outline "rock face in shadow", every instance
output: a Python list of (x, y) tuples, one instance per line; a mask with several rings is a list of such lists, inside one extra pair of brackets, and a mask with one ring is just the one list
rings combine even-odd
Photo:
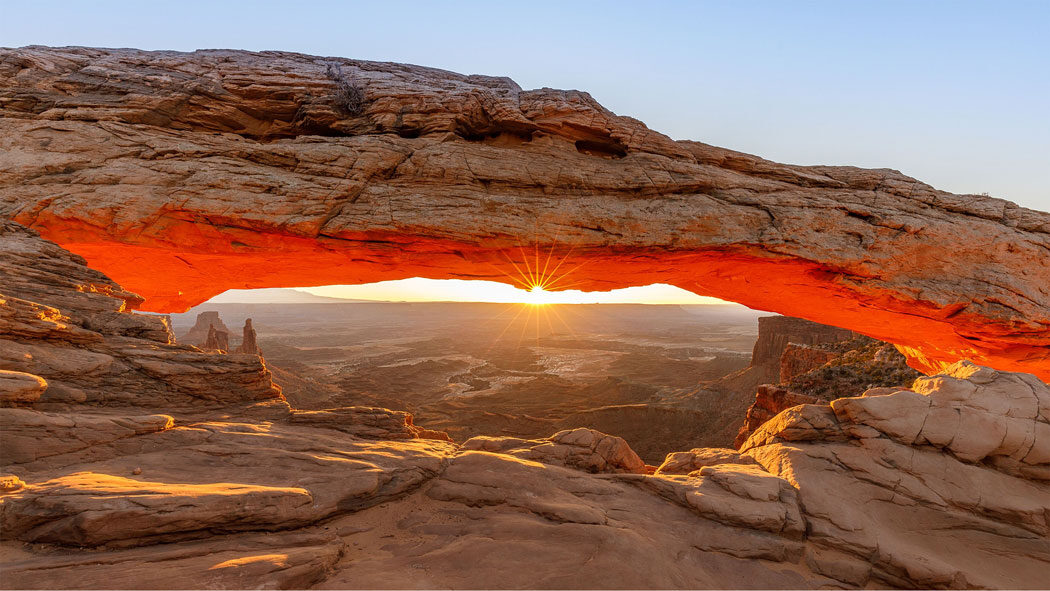
[(820, 402), (817, 398), (794, 392), (784, 388), (768, 384), (758, 386), (753, 404), (747, 409), (745, 420), (738, 433), (733, 443), (735, 448), (740, 448), (747, 439), (762, 425), (785, 410), (797, 406), (805, 404), (812, 404)]
[[(754, 402), (747, 410), (745, 420), (734, 440), (734, 446), (739, 448), (747, 438), (765, 422), (782, 411), (798, 405), (826, 402), (842, 397), (852, 397), (856, 392), (878, 387), (909, 387), (921, 374), (908, 367), (905, 359), (892, 345), (858, 335), (846, 334), (847, 340), (825, 341), (815, 344), (798, 344), (795, 340), (807, 340), (805, 332), (797, 338), (792, 331), (777, 334), (777, 340), (786, 342), (779, 360), (779, 385), (765, 384), (757, 386)], [(773, 364), (767, 360), (765, 364), (748, 368), (745, 372), (771, 372)], [(760, 334), (756, 352), (764, 340)], [(785, 322), (782, 326), (793, 326)]]
[(200, 346), (204, 344), (207, 340), (211, 329), (229, 334), (229, 330), (220, 317), (218, 311), (205, 311), (199, 313), (195, 323), (186, 334), (178, 338), (179, 343), (190, 344)]
[[(934, 373), (961, 358), (1050, 378), (1050, 215), (987, 196), (947, 194), (891, 169), (786, 165), (696, 142), (671, 140), (633, 119), (612, 114), (582, 91), (524, 90), (507, 78), (468, 76), (422, 67), (275, 52), (201, 51), (192, 53), (35, 47), (0, 51), (0, 216), (31, 225), (146, 299), (135, 304), (146, 311), (180, 311), (230, 288), (370, 282), (415, 276), (464, 277), (528, 284), (518, 271), (534, 253), (552, 253), (580, 290), (661, 283), (855, 331), (899, 345), (915, 368)], [(361, 108), (347, 109), (343, 99), (350, 79), (361, 89)]]
[[(759, 333), (754, 345), (751, 362), (747, 367), (701, 386), (694, 398), (711, 398), (711, 393), (717, 393), (716, 404), (704, 409), (705, 414), (716, 418), (709, 421), (718, 426), (710, 431), (717, 434), (716, 438), (704, 440), (707, 445), (740, 445), (754, 429), (779, 412), (797, 404), (816, 401), (816, 397), (807, 390), (795, 388), (787, 398), (772, 385), (782, 381), (780, 376), (807, 375), (829, 362), (843, 357), (844, 352), (865, 344), (878, 342), (850, 331), (801, 319), (781, 316), (759, 317)], [(867, 383), (851, 381), (843, 391), (829, 398), (852, 395), (867, 388)], [(822, 381), (822, 386), (838, 385), (838, 381), (829, 378)], [(895, 385), (907, 384), (919, 374), (915, 373), (907, 381), (891, 382)]]
[(225, 353), (230, 349), (228, 332), (217, 330), (214, 326), (210, 325), (208, 329), (208, 334), (201, 348)]
[(252, 318), (247, 318), (242, 330), (242, 341), (235, 352), (247, 354), (261, 354), (257, 342), (257, 334), (252, 325)]
[[(963, 361), (906, 389), (877, 389), (826, 404), (805, 404), (784, 410), (759, 427), (738, 450), (701, 448), (670, 454), (657, 470), (648, 469), (621, 438), (588, 429), (565, 430), (543, 440), (479, 437), (459, 446), (413, 424), (408, 414), (362, 406), (305, 412), (289, 408), (270, 387), (259, 357), (205, 352), (169, 342), (164, 318), (123, 311), (131, 295), (75, 257), (18, 225), (5, 223), (0, 234), (0, 351), (32, 351), (32, 357), (7, 357), (0, 383), (8, 393), (0, 410), (0, 546), (3, 588), (728, 588), (1044, 588), (1050, 556), (1050, 388), (1030, 374), (999, 372)], [(168, 369), (141, 374), (124, 367), (121, 380), (104, 368), (95, 373), (58, 373), (39, 359), (79, 360), (86, 355), (110, 355), (113, 366), (128, 363), (144, 350)], [(81, 399), (55, 398), (54, 389), (84, 392)], [(256, 381), (237, 382), (245, 367), (257, 367)]]
[(769, 316), (758, 319), (758, 335), (752, 355), (751, 368), (759, 374), (759, 379), (765, 382), (773, 383), (777, 382), (782, 371), (783, 356), (791, 344), (800, 345), (815, 345), (845, 341), (857, 336), (851, 331), (789, 316)]
[[(102, 274), (85, 266), (82, 258), (38, 237), (35, 232), (13, 222), (0, 222), (0, 371), (24, 373), (22, 394), (5, 397), (14, 402), (32, 402), (40, 409), (67, 410), (72, 406), (153, 408), (200, 407), (281, 400), (280, 393), (258, 355), (210, 355), (192, 346), (175, 344), (166, 317), (129, 313), (127, 307), (142, 301), (138, 296), (126, 291)], [(0, 384), (13, 381), (0, 378)], [(29, 389), (29, 381), (38, 383)]]

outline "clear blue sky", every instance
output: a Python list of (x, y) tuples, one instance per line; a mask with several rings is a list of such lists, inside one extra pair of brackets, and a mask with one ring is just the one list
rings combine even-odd
[(791, 163), (892, 167), (951, 192), (988, 193), (1048, 212), (1050, 203), (1050, 1), (881, 1), (569, 2), (265, 2), (23, 2), (0, 0), (0, 46), (75, 45), (189, 50), (204, 48), (278, 49), (315, 54), (422, 64), (462, 72), (511, 76), (526, 89), (544, 86), (585, 89), (614, 112), (635, 117), (671, 137), (694, 139)]

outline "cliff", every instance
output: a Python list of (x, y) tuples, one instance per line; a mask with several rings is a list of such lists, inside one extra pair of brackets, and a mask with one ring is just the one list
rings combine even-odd
[(1037, 588), (1045, 582), (1050, 530), (1050, 390), (1034, 377), (958, 363), (942, 375), (917, 380), (911, 389), (877, 389), (826, 404), (796, 405), (765, 422), (739, 450), (699, 449), (672, 454), (652, 475), (622, 438), (586, 429), (568, 429), (538, 440), (478, 436), (458, 446), (414, 424), (407, 414), (365, 406), (298, 412), (279, 399), (258, 356), (211, 353), (172, 343), (163, 318), (127, 312), (132, 295), (61, 248), (12, 223), (0, 225), (0, 351), (5, 353), (0, 375), (0, 538), (4, 588), (147, 588), (164, 579), (184, 588), (568, 587), (700, 588), (939, 587)]

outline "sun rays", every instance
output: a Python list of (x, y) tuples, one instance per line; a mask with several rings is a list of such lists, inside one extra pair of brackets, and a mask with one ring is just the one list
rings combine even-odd
[(516, 323), (522, 323), (515, 347), (520, 348), (527, 338), (539, 346), (544, 326), (549, 336), (556, 332), (556, 324), (574, 337), (574, 329), (564, 320), (554, 304), (569, 304), (582, 303), (587, 296), (585, 292), (570, 289), (581, 282), (573, 280), (572, 274), (585, 264), (585, 260), (573, 266), (567, 266), (566, 262), (573, 253), (574, 247), (570, 247), (559, 257), (555, 257), (556, 244), (552, 243), (547, 253), (542, 253), (538, 243), (528, 250), (524, 246), (517, 249), (518, 258), (504, 252), (506, 260), (517, 274), (505, 274), (522, 293), (521, 304), (498, 337), (494, 340), (492, 346), (496, 346)]
[(559, 257), (555, 259), (556, 243), (552, 243), (546, 253), (542, 254), (538, 243), (529, 252), (523, 247), (518, 247), (519, 257), (517, 261), (508, 254), (504, 253), (506, 260), (517, 273), (505, 275), (524, 293), (521, 303), (535, 306), (562, 303), (568, 304), (583, 303), (587, 297), (586, 292), (571, 289), (582, 282), (572, 280), (572, 274), (587, 263), (586, 259), (573, 266), (566, 266), (566, 262), (570, 259), (575, 247), (571, 246)]

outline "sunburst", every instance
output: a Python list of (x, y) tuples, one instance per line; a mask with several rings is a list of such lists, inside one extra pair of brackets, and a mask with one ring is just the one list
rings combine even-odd
[(510, 253), (504, 253), (507, 262), (515, 272), (503, 274), (513, 285), (523, 291), (521, 302), (513, 316), (493, 343), (500, 341), (511, 327), (521, 320), (521, 331), (518, 335), (517, 346), (520, 347), (531, 329), (537, 346), (544, 323), (552, 334), (557, 323), (563, 326), (568, 333), (575, 336), (575, 332), (557, 311), (557, 304), (565, 302), (559, 291), (573, 288), (582, 282), (573, 279), (573, 275), (587, 260), (572, 266), (567, 264), (575, 248), (570, 247), (556, 257), (557, 245), (554, 241), (549, 248), (542, 250), (538, 243), (531, 248), (517, 247), (518, 257), (512, 257)]

